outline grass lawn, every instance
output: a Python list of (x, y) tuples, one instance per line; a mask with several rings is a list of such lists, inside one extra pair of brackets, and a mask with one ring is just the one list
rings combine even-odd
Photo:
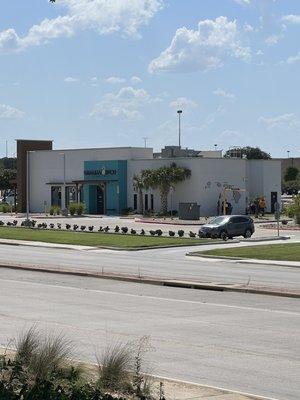
[(51, 243), (79, 245), (98, 247), (105, 246), (103, 247), (130, 248), (165, 246), (174, 245), (179, 246), (199, 244), (209, 242), (213, 243), (213, 241), (209, 239), (171, 238), (173, 237), (155, 237), (126, 234), (89, 233), (53, 230), (43, 230), (20, 228), (0, 227), (0, 239), (8, 239), (32, 241), (37, 241)]
[(260, 245), (254, 246), (250, 246), (237, 248), (219, 249), (211, 250), (200, 252), (194, 253), (198, 255), (225, 256), (229, 257), (246, 258), (266, 260), (293, 261), (300, 261), (300, 243), (288, 243), (286, 244)]

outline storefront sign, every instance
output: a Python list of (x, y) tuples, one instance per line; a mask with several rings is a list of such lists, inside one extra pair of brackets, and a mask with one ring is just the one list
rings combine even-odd
[(111, 169), (101, 168), (103, 169), (88, 170), (84, 170), (84, 175), (89, 176), (102, 176), (113, 175), (117, 175), (117, 170), (115, 169)]

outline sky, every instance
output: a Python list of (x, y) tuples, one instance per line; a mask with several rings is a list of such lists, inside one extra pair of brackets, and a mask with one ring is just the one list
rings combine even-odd
[(54, 4), (45, 0), (1, 0), (0, 25), (0, 156), (5, 156), (5, 143), (8, 142), (8, 156), (15, 154), (15, 139), (54, 139), (54, 148), (82, 148), (128, 146), (148, 146), (158, 150), (167, 145), (178, 145), (178, 109), (182, 109), (182, 146), (202, 150), (214, 149), (215, 145), (224, 151), (233, 146), (258, 146), (275, 157), (286, 157), (289, 150), (291, 156), (300, 158), (300, 0), (57, 0)]

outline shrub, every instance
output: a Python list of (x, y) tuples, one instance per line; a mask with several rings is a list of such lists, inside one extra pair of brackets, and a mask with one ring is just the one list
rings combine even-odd
[(109, 232), (110, 229), (107, 225), (104, 229), (104, 232), (107, 232), (105, 233)]
[(88, 228), (91, 233), (94, 229), (94, 226), (89, 226)]
[(196, 237), (196, 233), (195, 233), (191, 231), (190, 230), (189, 235), (191, 238), (195, 238)]
[(74, 216), (77, 211), (77, 204), (75, 203), (71, 203), (69, 206), (69, 212), (71, 216)]
[(87, 228), (86, 227), (85, 225), (81, 225), (80, 227), (81, 231), (83, 231)]
[(2, 221), (0, 221), (0, 226), (3, 226), (4, 224), (4, 222)]
[(145, 235), (145, 230), (143, 229), (141, 229), (140, 235)]
[(123, 234), (126, 234), (128, 231), (128, 227), (122, 227), (121, 230)]
[(62, 226), (61, 223), (57, 223), (58, 230), (59, 228), (60, 230)]
[(169, 235), (170, 237), (174, 237), (175, 235), (175, 231), (169, 231)]
[(179, 237), (183, 237), (184, 235), (184, 230), (178, 230), (178, 235)]
[(292, 217), (294, 218), (297, 225), (300, 225), (300, 194), (293, 198), (293, 202), (286, 207), (285, 212), (288, 217)]
[(149, 231), (151, 236), (155, 236), (157, 232), (156, 230), (151, 230)]
[(50, 211), (49, 210), (50, 215), (55, 215), (53, 216), (58, 215), (59, 215), (61, 211), (60, 207), (58, 206), (51, 206)]
[(161, 236), (163, 233), (161, 229), (157, 229), (159, 230), (156, 230), (156, 234), (159, 236)]
[(17, 220), (13, 220), (13, 225), (16, 226), (17, 226), (18, 222)]
[(120, 227), (118, 225), (114, 228), (114, 232), (117, 233), (120, 231)]
[(83, 214), (85, 209), (85, 205), (82, 203), (78, 203), (77, 206), (77, 215), (79, 215), (79, 216)]
[(75, 231), (80, 227), (76, 224), (73, 225), (73, 230)]
[(51, 229), (54, 229), (55, 225), (52, 223), (50, 223), (49, 226)]
[(70, 224), (66, 224), (66, 229), (69, 230), (70, 230), (71, 226)]
[(11, 207), (6, 203), (2, 203), (1, 205), (0, 203), (0, 212), (7, 213), (11, 211)]
[(100, 226), (98, 230), (98, 232), (103, 232), (104, 231), (102, 226)]
[(133, 235), (135, 235), (137, 233), (136, 230), (132, 229), (131, 229), (130, 233)]

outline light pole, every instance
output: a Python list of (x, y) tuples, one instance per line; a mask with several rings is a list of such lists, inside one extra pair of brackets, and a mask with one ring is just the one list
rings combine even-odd
[(179, 110), (177, 111), (178, 115), (179, 131), (179, 147), (181, 147), (181, 118), (182, 110)]
[(214, 143), (215, 151), (217, 150), (217, 146), (219, 145), (215, 144)]
[(287, 150), (287, 157), (290, 158), (290, 152), (291, 151)]
[(147, 147), (147, 143), (148, 137), (143, 137), (144, 143), (144, 147), (146, 148)]

